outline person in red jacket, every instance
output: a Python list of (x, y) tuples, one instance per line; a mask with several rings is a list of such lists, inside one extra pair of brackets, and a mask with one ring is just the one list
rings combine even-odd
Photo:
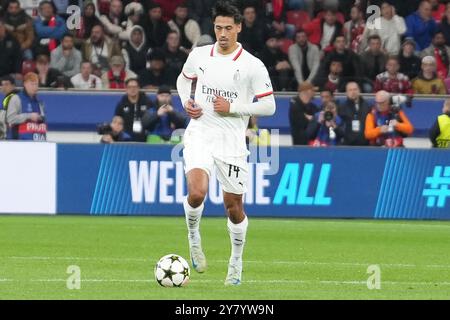
[(339, 22), (337, 18), (336, 11), (332, 10), (327, 10), (322, 18), (318, 18), (314, 19), (310, 22), (304, 25), (304, 29), (308, 36), (309, 41), (314, 44), (320, 47), (323, 51), (327, 52), (332, 50), (333, 44), (337, 36), (342, 35), (343, 31), (343, 25)]

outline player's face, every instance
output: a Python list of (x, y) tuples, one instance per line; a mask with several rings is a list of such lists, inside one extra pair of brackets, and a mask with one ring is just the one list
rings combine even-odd
[(233, 17), (227, 17), (217, 16), (214, 22), (214, 29), (217, 41), (218, 41), (219, 45), (223, 50), (227, 50), (228, 48), (232, 47), (236, 44), (239, 32), (241, 31), (241, 24), (235, 24)]

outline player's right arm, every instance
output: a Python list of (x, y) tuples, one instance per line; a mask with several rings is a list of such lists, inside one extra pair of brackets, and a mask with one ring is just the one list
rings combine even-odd
[(194, 100), (191, 97), (192, 86), (192, 82), (197, 79), (196, 68), (196, 56), (197, 50), (193, 50), (184, 65), (181, 73), (178, 77), (176, 87), (177, 85), (177, 90), (180, 97), (181, 102), (186, 112), (191, 118), (195, 119), (199, 118), (202, 114), (202, 109), (196, 105)]

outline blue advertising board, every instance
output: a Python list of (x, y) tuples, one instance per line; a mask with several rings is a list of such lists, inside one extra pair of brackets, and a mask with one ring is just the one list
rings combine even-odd
[[(450, 150), (419, 150), (403, 149), (393, 150), (373, 148), (323, 148), (291, 147), (280, 149), (271, 160), (250, 162), (248, 192), (245, 196), (245, 210), (249, 216), (338, 218), (433, 219), (450, 219)], [(186, 186), (182, 161), (173, 160), (173, 146), (160, 146), (129, 144), (103, 145), (72, 145), (59, 144), (58, 149), (57, 213), (62, 214), (118, 215), (183, 215), (182, 201), (186, 193)], [(206, 198), (204, 214), (208, 216), (223, 216), (224, 212), (220, 187), (213, 173), (210, 180), (209, 192)]]

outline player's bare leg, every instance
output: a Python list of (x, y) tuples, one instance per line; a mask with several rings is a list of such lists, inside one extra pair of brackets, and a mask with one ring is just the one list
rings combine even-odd
[(186, 222), (188, 230), (188, 237), (190, 250), (190, 254), (193, 267), (197, 272), (201, 273), (205, 271), (207, 266), (205, 256), (202, 250), (199, 227), (204, 205), (203, 203), (207, 192), (208, 184), (208, 175), (203, 169), (192, 169), (187, 174), (188, 195), (185, 199), (183, 204), (185, 212)]
[(242, 259), (248, 223), (248, 219), (244, 212), (243, 208), (242, 195), (235, 194), (224, 192), (224, 203), (228, 218), (228, 222), (227, 224), (231, 242), (231, 256), (229, 262), (227, 277), (226, 276), (225, 285), (238, 285), (241, 283), (242, 265)]

